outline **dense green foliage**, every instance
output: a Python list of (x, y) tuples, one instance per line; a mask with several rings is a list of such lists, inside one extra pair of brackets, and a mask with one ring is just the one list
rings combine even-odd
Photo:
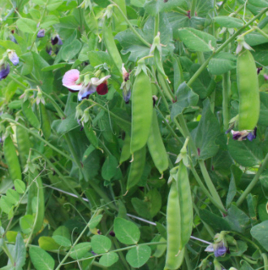
[(93, 269), (146, 269), (150, 270), (175, 269), (268, 269), (267, 252), (268, 213), (267, 208), (268, 176), (268, 48), (268, 0), (262, 0), (66, 0), (0, 0), (0, 231), (0, 269)]

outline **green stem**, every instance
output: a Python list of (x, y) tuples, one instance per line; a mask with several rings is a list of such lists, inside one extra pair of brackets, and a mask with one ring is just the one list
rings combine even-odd
[(261, 34), (268, 39), (268, 34), (267, 34), (262, 30), (258, 27), (254, 27), (254, 29), (255, 29)]
[(78, 242), (82, 236), (88, 228), (91, 221), (92, 220), (90, 220), (83, 230), (78, 237), (70, 249), (65, 256), (60, 262), (56, 269), (57, 270), (59, 270), (62, 265), (63, 265), (65, 261), (69, 256), (69, 255), (74, 247), (75, 247)]
[(264, 266), (264, 270), (268, 270), (268, 261), (266, 253), (262, 253), (261, 255), (263, 259)]
[(154, 37), (157, 36), (159, 29), (159, 12), (155, 17), (154, 32)]
[(184, 258), (185, 256), (185, 261), (187, 266), (187, 270), (192, 270), (193, 268), (192, 267), (191, 260), (190, 260), (187, 248), (185, 248), (185, 254)]
[(223, 100), (222, 102), (223, 114), (223, 118), (224, 130), (228, 130), (229, 126), (229, 120), (230, 116), (229, 107), (229, 95), (231, 88), (230, 73), (229, 71), (223, 74), (222, 89)]
[(60, 150), (44, 139), (39, 135), (35, 132), (31, 130), (19, 123), (11, 119), (4, 119), (7, 121), (19, 126), (25, 130), (29, 133), (31, 134), (39, 140), (45, 143), (45, 145), (47, 145), (52, 149), (59, 153), (61, 155), (68, 159), (68, 160), (73, 161), (75, 160), (72, 158), (71, 157)]
[(230, 43), (246, 28), (258, 18), (266, 12), (268, 11), (268, 8), (264, 8), (259, 14), (255, 16), (246, 24), (242, 27), (234, 34), (227, 40), (208, 58), (207, 59), (200, 67), (191, 78), (188, 82), (187, 85), (190, 87), (193, 83), (199, 76), (204, 69), (205, 69), (212, 57), (213, 57), (223, 50), (226, 46)]
[[(118, 249), (114, 250), (110, 250), (109, 253), (119, 252), (122, 251), (129, 250), (133, 248), (137, 248), (135, 247), (140, 246), (159, 245), (165, 245), (168, 243), (164, 242), (150, 242), (148, 243), (143, 243), (135, 245), (133, 245)], [(67, 262), (64, 264), (63, 265), (71, 264), (75, 262), (78, 262), (86, 260), (92, 258), (97, 258), (102, 256), (108, 253), (102, 253), (94, 256), (93, 256), (85, 258), (84, 258), (74, 261)], [(55, 270), (59, 269), (60, 268), (56, 268)]]
[(14, 266), (15, 262), (13, 257), (8, 248), (5, 241), (4, 240), (3, 238), (2, 244), (2, 248), (4, 252), (5, 252), (8, 257), (10, 261), (12, 266)]
[(127, 18), (124, 13), (117, 4), (110, 0), (111, 3), (115, 6), (116, 6), (119, 11), (126, 22), (129, 26), (133, 32), (141, 42), (145, 45), (150, 48), (151, 46), (151, 44), (146, 41), (136, 30), (132, 25), (130, 21)]
[(190, 17), (194, 17), (195, 15), (196, 4), (196, 0), (192, 0), (191, 8), (190, 13)]
[(237, 206), (240, 206), (241, 204), (249, 193), (250, 193), (252, 189), (257, 183), (261, 174), (266, 167), (267, 167), (268, 163), (268, 154), (267, 154), (263, 162), (259, 167), (259, 169), (257, 173), (255, 175), (253, 179), (249, 185), (248, 185), (246, 189), (241, 195), (237, 201)]
[(176, 98), (174, 94), (171, 90), (166, 80), (162, 74), (158, 73), (157, 72), (158, 78), (159, 84), (160, 84), (162, 88), (164, 93), (168, 99), (172, 102), (175, 100), (176, 100)]
[(209, 175), (204, 162), (203, 160), (199, 160), (199, 165), (203, 176), (207, 186), (212, 196), (217, 202), (221, 207), (221, 209), (224, 209), (224, 206), (218, 193)]
[(176, 7), (176, 10), (181, 13), (187, 16), (188, 16), (188, 12), (185, 10), (179, 7)]
[[(129, 266), (122, 252), (121, 251), (117, 253), (119, 253), (119, 256), (124, 265), (126, 270), (130, 270)], [(116, 238), (113, 238), (113, 242), (116, 248), (116, 249), (120, 249), (120, 247), (118, 242)]]

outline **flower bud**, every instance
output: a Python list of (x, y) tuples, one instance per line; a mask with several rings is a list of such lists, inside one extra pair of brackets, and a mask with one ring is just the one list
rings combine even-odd
[(43, 38), (45, 35), (45, 30), (44, 29), (40, 29), (37, 34), (38, 39), (39, 38)]
[(5, 79), (8, 75), (10, 71), (10, 65), (7, 63), (8, 64), (4, 64), (0, 65), (0, 80)]
[(13, 64), (13, 65), (17, 66), (15, 65), (19, 64), (19, 58), (14, 50), (8, 50), (8, 55), (9, 59)]

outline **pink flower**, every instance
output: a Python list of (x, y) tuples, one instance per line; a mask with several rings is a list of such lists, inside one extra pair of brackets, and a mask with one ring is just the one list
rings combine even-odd
[(107, 79), (110, 78), (110, 75), (104, 77), (100, 79), (95, 77), (91, 78), (89, 82), (85, 84), (86, 83), (82, 83), (79, 81), (80, 73), (77, 69), (73, 69), (68, 71), (64, 74), (62, 81), (63, 86), (67, 87), (69, 91), (74, 92), (79, 91), (78, 96), (78, 100), (80, 101), (85, 98), (88, 98), (89, 95), (97, 91), (98, 94), (103, 95), (107, 93), (108, 92), (107, 83)]

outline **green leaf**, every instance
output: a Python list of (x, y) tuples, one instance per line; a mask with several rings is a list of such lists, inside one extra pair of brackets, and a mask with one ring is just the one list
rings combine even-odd
[(147, 0), (130, 0), (131, 5), (138, 7), (144, 7), (144, 5), (146, 1)]
[(239, 28), (243, 26), (244, 25), (243, 21), (237, 18), (232, 17), (228, 16), (217, 16), (212, 19), (222, 27), (231, 28)]
[(135, 210), (138, 214), (140, 216), (146, 218), (151, 218), (150, 212), (148, 206), (148, 205), (145, 201), (135, 197), (131, 199), (131, 202)]
[(266, 0), (249, 0), (249, 3), (255, 6), (259, 7), (263, 7), (267, 8), (268, 6), (268, 1)]
[(68, 228), (64, 226), (59, 226), (54, 232), (52, 237), (55, 241), (57, 243), (62, 246), (67, 247), (71, 246), (71, 236)]
[(145, 246), (138, 246), (131, 249), (127, 252), (126, 259), (127, 261), (132, 267), (137, 268), (138, 268), (145, 264), (149, 259), (151, 254), (151, 250), (149, 246), (143, 245)]
[(234, 205), (230, 205), (232, 206), (228, 209), (227, 215), (225, 219), (230, 225), (232, 230), (236, 231), (241, 233), (245, 231), (249, 224), (248, 224), (250, 220), (249, 218), (244, 212)]
[(186, 82), (183, 82), (179, 87), (177, 91), (176, 92), (177, 101), (176, 102), (172, 104), (171, 115), (171, 119), (173, 119), (184, 111), (187, 107), (194, 106), (197, 104), (199, 98), (197, 94), (193, 92), (191, 88), (187, 86)]
[(62, 119), (53, 121), (52, 126), (52, 128), (56, 130), (58, 134), (62, 135), (69, 132), (74, 129), (78, 127), (79, 125), (75, 116), (75, 113), (74, 113), (70, 115), (65, 119), (61, 120)]
[(21, 18), (16, 21), (16, 24), (19, 30), (25, 33), (29, 33), (34, 34), (37, 30), (37, 24), (34, 20), (26, 18)]
[(122, 218), (117, 217), (114, 221), (114, 230), (116, 237), (121, 243), (129, 245), (133, 244), (137, 244), (140, 238), (140, 232), (138, 227), (133, 222), (126, 220)]
[(46, 72), (47, 71), (51, 71), (51, 70), (53, 71), (57, 69), (59, 69), (66, 66), (67, 65), (69, 64), (67, 63), (61, 63), (53, 65), (46, 67), (42, 68), (41, 72), (42, 71)]
[(82, 46), (81, 42), (80, 41), (76, 39), (71, 43), (67, 45), (61, 49), (61, 56), (63, 60), (67, 62), (68, 61), (74, 58), (79, 52)]
[(145, 10), (148, 14), (152, 16), (156, 16), (159, 13), (165, 11), (169, 11), (176, 7), (178, 7), (182, 5), (185, 1), (183, 0), (171, 0), (164, 2), (166, 1), (160, 1), (150, 0), (152, 1), (147, 1), (144, 6)]
[(119, 257), (118, 257), (117, 253), (108, 253), (102, 256), (101, 257), (99, 261), (100, 264), (106, 267), (110, 267), (111, 266), (118, 261)]
[(268, 236), (267, 232), (268, 228), (268, 219), (267, 221), (263, 221), (263, 222), (253, 227), (250, 231), (251, 234), (253, 238), (255, 238), (262, 246), (267, 252), (268, 250)]
[(46, 28), (45, 29), (55, 24), (59, 23), (59, 19), (54, 15), (48, 15), (47, 17), (46, 15), (40, 27), (42, 28)]
[(33, 228), (34, 224), (34, 217), (31, 215), (24, 215), (26, 216), (22, 216), (19, 221), (21, 229), (22, 229), (23, 233), (28, 234), (30, 234)]
[(22, 237), (20, 233), (18, 233), (16, 238), (15, 249), (15, 253), (14, 260), (16, 263), (15, 270), (21, 270), (24, 265), (25, 265), (26, 257), (26, 249), (25, 244)]
[(258, 124), (266, 126), (268, 125), (268, 117), (267, 119), (268, 111), (268, 93), (262, 92), (260, 92), (260, 114), (258, 122)]
[(178, 34), (181, 41), (190, 49), (195, 51), (202, 52), (213, 51), (212, 47), (215, 48), (216, 46), (216, 41), (217, 41), (215, 37), (205, 32), (197, 30), (193, 28), (182, 28), (184, 29), (179, 29), (179, 33)]
[(19, 201), (20, 200), (20, 196), (18, 192), (16, 190), (10, 189), (8, 191), (7, 189), (6, 196), (7, 200), (12, 204), (16, 205)]
[(110, 155), (106, 158), (106, 159), (102, 167), (101, 175), (105, 180), (110, 181), (115, 175), (118, 169), (118, 162), (116, 158), (114, 156)]
[(257, 32), (252, 32), (245, 36), (245, 42), (247, 43), (251, 46), (256, 46), (262, 44), (268, 43), (268, 38), (263, 36), (263, 35)]
[(42, 6), (43, 4), (44, 6), (46, 2), (43, 0), (32, 0), (32, 2), (36, 4)]
[(97, 228), (96, 227), (99, 223), (101, 220), (103, 216), (104, 215), (96, 215), (98, 216), (94, 216), (91, 220), (89, 226), (90, 230), (91, 229)]
[(199, 159), (204, 160), (210, 158), (216, 154), (218, 150), (218, 145), (216, 145), (216, 140), (220, 134), (220, 126), (218, 121), (214, 114), (211, 112), (210, 108), (210, 104), (208, 99), (206, 99), (203, 104), (204, 104), (201, 120), (200, 120), (197, 128), (195, 133), (194, 134), (194, 139), (197, 149), (198, 147), (199, 153)]
[(261, 147), (258, 144), (257, 140), (249, 141), (238, 141), (231, 139), (229, 140), (228, 149), (233, 159), (241, 165), (245, 167), (252, 167), (261, 164), (263, 156), (263, 152)]
[(211, 59), (208, 65), (208, 71), (212, 74), (214, 75), (218, 75), (226, 73), (226, 72), (235, 68), (236, 68), (236, 57), (230, 53), (225, 52), (221, 52)]
[(71, 252), (69, 254), (70, 257), (75, 260), (78, 260), (84, 257), (91, 248), (91, 243), (85, 242), (86, 243), (81, 243), (77, 244), (74, 248), (72, 248)]
[(46, 6), (47, 10), (51, 11), (56, 9), (62, 4), (62, 0), (49, 0)]
[(0, 207), (4, 213), (8, 214), (12, 216), (13, 216), (13, 204), (12, 204), (7, 200), (6, 196), (2, 196), (0, 200)]
[(108, 252), (112, 245), (112, 244), (111, 240), (107, 237), (102, 235), (94, 235), (91, 240), (92, 250), (96, 253), (98, 254)]
[(46, 236), (42, 236), (38, 238), (38, 241), (39, 247), (43, 249), (48, 251), (53, 250), (58, 250), (60, 246), (60, 245), (56, 243), (56, 242), (52, 237)]
[(19, 194), (23, 194), (25, 191), (26, 187), (24, 182), (18, 179), (17, 178), (14, 182), (15, 189)]
[(33, 264), (36, 270), (53, 270), (55, 265), (55, 262), (53, 258), (45, 251), (38, 247), (32, 246), (31, 246), (29, 250), (30, 257)]
[(226, 220), (219, 216), (205, 209), (200, 209), (199, 212), (201, 220), (202, 220), (210, 226), (215, 231), (230, 230), (231, 228), (229, 224)]

